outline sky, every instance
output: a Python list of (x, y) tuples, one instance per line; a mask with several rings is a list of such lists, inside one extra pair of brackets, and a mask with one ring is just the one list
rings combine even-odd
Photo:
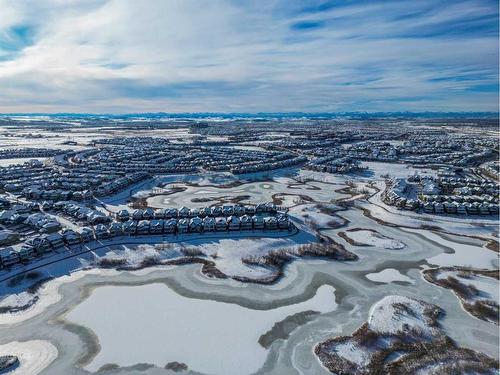
[(143, 112), (266, 112), (411, 111), (498, 111), (499, 12), (497, 0), (418, 0), (414, 1), (348, 0), (87, 0), (0, 0), (0, 113), (27, 112), (130, 113)]

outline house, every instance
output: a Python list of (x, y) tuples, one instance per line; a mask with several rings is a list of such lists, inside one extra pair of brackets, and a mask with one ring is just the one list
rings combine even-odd
[(227, 223), (229, 231), (230, 230), (235, 231), (240, 229), (240, 220), (238, 216), (232, 215), (227, 218)]
[(143, 215), (144, 211), (141, 209), (136, 209), (132, 214), (132, 219), (138, 221), (143, 219)]
[(0, 229), (0, 246), (4, 246), (13, 243), (17, 242), (19, 239), (19, 233), (8, 230), (4, 230)]
[(28, 260), (34, 257), (35, 255), (35, 251), (33, 247), (25, 244), (22, 247), (15, 249), (18, 253), (19, 254), (19, 258), (21, 261), (26, 260)]
[(56, 249), (64, 246), (64, 240), (63, 236), (59, 233), (52, 233), (46, 236), (47, 239), (51, 245), (53, 249)]
[(207, 216), (203, 220), (203, 230), (208, 232), (209, 231), (215, 231), (216, 227), (216, 223), (215, 218)]
[(479, 211), (481, 215), (488, 215), (490, 214), (489, 209), (489, 205), (487, 203), (483, 203), (479, 205)]
[(255, 208), (255, 212), (257, 213), (261, 213), (266, 212), (266, 205), (263, 203), (258, 204)]
[(205, 207), (200, 209), (200, 216), (202, 217), (206, 217), (211, 215), (211, 208), (209, 207)]
[(137, 227), (137, 232), (135, 232), (139, 235), (149, 234), (150, 228), (150, 221), (148, 220), (142, 220), (138, 222)]
[(216, 231), (225, 231), (227, 228), (227, 222), (225, 218), (221, 217), (217, 217), (216, 219), (215, 226)]
[[(181, 218), (177, 223), (177, 231), (179, 234), (188, 233), (189, 231), (189, 220), (185, 218)], [(180, 209), (179, 212), (180, 214)]]
[(45, 211), (52, 210), (53, 208), (53, 203), (51, 202), (45, 201), (41, 204), (41, 208)]
[(169, 219), (172, 218), (177, 218), (179, 215), (178, 210), (175, 208), (168, 208), (170, 209), (165, 209), (165, 218)]
[(123, 224), (118, 222), (113, 222), (109, 227), (109, 233), (111, 237), (114, 237), (123, 235)]
[(7, 267), (17, 263), (20, 261), (19, 253), (12, 247), (8, 247), (0, 249), (0, 263), (3, 267)]
[(18, 215), (16, 211), (10, 210), (5, 210), (1, 212), (0, 213), (0, 223), (11, 224), (18, 222), (20, 216)]
[(254, 215), (253, 217), (252, 215), (253, 228), (256, 229), (264, 229), (264, 220), (262, 216), (258, 215)]
[(279, 229), (288, 229), (290, 224), (289, 221), (288, 216), (286, 215), (281, 214), (276, 217)]
[(129, 220), (124, 223), (123, 224), (123, 230), (124, 234), (129, 235), (135, 235), (137, 231), (137, 222), (133, 220)]
[(164, 230), (163, 228), (164, 233), (172, 234), (176, 233), (177, 229), (177, 220), (173, 218), (166, 220), (164, 224)]
[(270, 202), (269, 202), (265, 204), (265, 211), (271, 213), (275, 213), (276, 211), (276, 205), (274, 203)]
[(153, 234), (161, 234), (163, 233), (164, 225), (164, 220), (162, 219), (155, 219), (150, 222), (150, 233)]
[(66, 229), (62, 231), (62, 235), (65, 243), (68, 245), (72, 245), (77, 244), (81, 242), (81, 239), (79, 235), (74, 231), (70, 229)]
[(203, 229), (203, 220), (199, 217), (197, 216), (190, 219), (189, 227), (191, 232), (201, 232)]
[(96, 239), (104, 239), (109, 238), (109, 233), (105, 225), (101, 224), (99, 224), (95, 227), (95, 231), (94, 229)]
[(130, 215), (128, 211), (129, 210), (121, 210), (116, 214), (116, 218), (121, 221), (125, 221), (129, 220)]
[(240, 228), (243, 230), (251, 230), (252, 228), (252, 220), (251, 216), (244, 214), (246, 215), (241, 216), (240, 219)]
[(457, 209), (456, 205), (451, 202), (445, 202), (443, 203), (444, 207), (444, 210), (446, 213), (455, 214), (457, 213)]
[(83, 242), (89, 242), (94, 240), (94, 234), (91, 228), (87, 227), (85, 227), (81, 230), (80, 235), (80, 236)]
[(434, 211), (434, 204), (430, 202), (428, 202), (424, 204), (423, 209), (424, 207), (424, 212), (427, 213), (433, 213)]
[(472, 215), (476, 215), (479, 214), (479, 204), (476, 202), (472, 202), (468, 207), (468, 213)]
[(154, 213), (154, 218), (157, 219), (164, 219), (165, 217), (165, 209), (158, 209), (160, 210), (155, 210)]
[(273, 230), (278, 228), (278, 225), (277, 220), (275, 217), (271, 216), (267, 217), (265, 217), (264, 220), (265, 228), (268, 229)]
[(226, 216), (230, 216), (234, 214), (234, 210), (233, 206), (226, 205), (222, 207), (222, 215)]
[(412, 199), (408, 199), (406, 202), (405, 207), (403, 207), (407, 210), (413, 210), (417, 207), (417, 203), (416, 201)]
[(153, 219), (155, 215), (155, 211), (151, 208), (147, 208), (143, 213), (143, 218), (149, 220)]
[(178, 212), (178, 217), (182, 218), (186, 218), (189, 217), (190, 211), (191, 210), (187, 207), (184, 206), (180, 208)]
[(213, 217), (217, 217), (221, 215), (222, 215), (222, 208), (219, 206), (213, 206), (215, 207), (211, 207), (211, 214)]
[(236, 205), (235, 207), (234, 205), (234, 215), (241, 216), (245, 214), (245, 207), (240, 205)]
[(245, 207), (244, 205), (245, 211), (245, 213), (249, 215), (254, 215), (256, 213), (256, 209), (255, 206), (247, 205)]
[(52, 250), (52, 247), (50, 243), (47, 238), (46, 234), (39, 236), (26, 241), (26, 243), (34, 248), (38, 256), (39, 255), (43, 255), (43, 254)]
[(462, 215), (466, 215), (467, 213), (467, 211), (465, 205), (462, 203), (456, 203), (457, 207), (457, 211), (456, 209), (457, 214)]
[(50, 220), (41, 227), (41, 231), (47, 233), (51, 233), (56, 232), (61, 229), (61, 227), (60, 223), (54, 220)]
[(444, 207), (442, 203), (435, 203), (434, 205), (434, 209), (435, 213), (440, 214), (444, 213)]

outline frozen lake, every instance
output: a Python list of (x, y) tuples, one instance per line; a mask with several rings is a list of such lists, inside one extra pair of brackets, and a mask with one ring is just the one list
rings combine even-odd
[(333, 287), (326, 285), (319, 287), (314, 297), (306, 301), (269, 310), (253, 310), (236, 304), (189, 298), (179, 295), (162, 283), (155, 283), (142, 286), (105, 286), (96, 288), (87, 299), (73, 309), (67, 316), (67, 320), (91, 329), (98, 338), (102, 350), (85, 369), (95, 371), (105, 364), (114, 363), (123, 366), (133, 365), (137, 363), (154, 363), (162, 368), (166, 363), (175, 361), (187, 364), (189, 369), (211, 374), (241, 374), (242, 369), (249, 374), (254, 372), (262, 366), (267, 356), (267, 350), (258, 343), (259, 337), (267, 332), (278, 322), (293, 314), (311, 310), (323, 313), (335, 310), (337, 306)]

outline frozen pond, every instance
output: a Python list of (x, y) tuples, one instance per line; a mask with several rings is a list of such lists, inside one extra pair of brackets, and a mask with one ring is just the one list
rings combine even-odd
[(163, 367), (166, 363), (175, 361), (187, 364), (189, 369), (211, 374), (241, 374), (242, 369), (249, 374), (254, 372), (262, 366), (267, 356), (267, 350), (258, 343), (259, 337), (267, 332), (278, 322), (291, 315), (310, 310), (323, 313), (335, 310), (337, 306), (333, 287), (325, 285), (319, 287), (314, 297), (306, 301), (269, 310), (253, 310), (236, 304), (189, 298), (179, 295), (162, 283), (155, 283), (142, 286), (107, 286), (99, 287), (93, 291), (89, 298), (73, 309), (67, 316), (68, 320), (91, 329), (98, 338), (102, 350), (85, 369), (95, 371), (105, 364), (114, 363), (123, 366), (133, 365), (137, 363), (153, 363)]

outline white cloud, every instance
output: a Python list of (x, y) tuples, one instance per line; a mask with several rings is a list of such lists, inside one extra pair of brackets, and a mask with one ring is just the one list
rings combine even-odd
[[(433, 1), (379, 3), (371, 2), (331, 8), (323, 12), (287, 12), (287, 5), (277, 0), (251, 2), (215, 0), (180, 0), (139, 2), (130, 0), (88, 1), (0, 1), (0, 112), (70, 111), (111, 112), (164, 111), (324, 111), (347, 110), (497, 110), (498, 96), (491, 88), (498, 79), (498, 36), (491, 32), (499, 23), (488, 18), (494, 9), (489, 1), (463, 1), (447, 6), (435, 6)], [(29, 26), (32, 40), (16, 52), (1, 50), (13, 36), (12, 27)], [(301, 21), (321, 21), (321, 27), (305, 30), (294, 29), (291, 25)], [(466, 26), (453, 30), (448, 28), (460, 21)]]

